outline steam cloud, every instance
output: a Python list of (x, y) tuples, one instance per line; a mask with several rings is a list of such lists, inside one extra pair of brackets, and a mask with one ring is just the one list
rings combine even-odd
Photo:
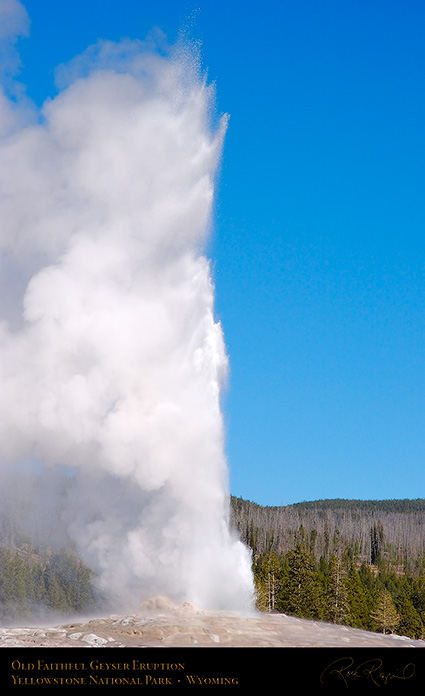
[[(204, 248), (210, 231), (214, 181), (227, 121), (211, 126), (214, 93), (201, 77), (196, 62), (181, 50), (167, 57), (140, 42), (124, 41), (118, 44), (100, 42), (60, 72), (61, 92), (46, 103), (39, 114), (30, 113), (23, 98), (0, 96), (0, 289), (0, 462), (5, 480), (11, 469), (27, 467), (37, 472), (36, 516), (31, 525), (64, 526), (84, 559), (98, 574), (101, 588), (122, 606), (160, 594), (208, 608), (249, 609), (253, 594), (249, 555), (243, 545), (229, 533), (227, 465), (224, 454), (220, 391), (228, 367), (221, 327), (214, 317), (214, 290)], [(10, 52), (16, 37), (26, 31), (27, 15), (19, 1), (0, 0), (0, 15), (9, 17), (10, 32), (2, 39), (13, 59), (2, 64), (17, 67), (16, 55)]]

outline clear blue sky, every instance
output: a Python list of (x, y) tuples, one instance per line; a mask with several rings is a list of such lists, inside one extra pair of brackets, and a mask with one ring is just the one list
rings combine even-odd
[(72, 58), (98, 39), (143, 38), (156, 25), (174, 42), (182, 26), (189, 27), (192, 37), (202, 42), (202, 63), (217, 86), (218, 110), (231, 114), (217, 196), (215, 234), (209, 252), (214, 262), (218, 315), (222, 321), (231, 364), (229, 387), (225, 402), (231, 493), (262, 504), (277, 505), (321, 498), (425, 498), (425, 278), (425, 100), (424, 3), (419, 1), (371, 0), (289, 0), (254, 2), (235, 0), (201, 0), (197, 3), (163, 0), (79, 0), (67, 3), (54, 0), (23, 0), (31, 19), (30, 37), (18, 42), (23, 66), (19, 77), (38, 104), (54, 94), (54, 67)]

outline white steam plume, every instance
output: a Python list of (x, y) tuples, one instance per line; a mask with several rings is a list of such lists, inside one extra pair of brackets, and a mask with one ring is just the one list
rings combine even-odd
[(18, 71), (20, 66), (20, 61), (19, 54), (15, 47), (15, 43), (19, 37), (28, 35), (29, 31), (29, 18), (26, 9), (19, 0), (0, 0), (0, 69), (3, 74), (15, 75)]
[[(61, 74), (70, 83), (43, 107), (38, 124), (19, 128), (0, 141), (0, 247), (1, 260), (0, 337), (0, 463), (4, 470), (35, 461), (47, 495), (39, 507), (60, 505), (60, 515), (84, 560), (98, 573), (100, 586), (122, 607), (159, 594), (205, 607), (243, 609), (251, 607), (253, 590), (248, 550), (229, 533), (227, 467), (224, 453), (220, 390), (228, 366), (221, 328), (214, 318), (214, 291), (204, 250), (210, 229), (214, 180), (226, 124), (224, 118), (215, 129), (209, 120), (214, 96), (193, 61), (181, 54), (166, 58), (136, 41), (118, 44), (100, 43)], [(63, 486), (51, 483), (62, 476)]]

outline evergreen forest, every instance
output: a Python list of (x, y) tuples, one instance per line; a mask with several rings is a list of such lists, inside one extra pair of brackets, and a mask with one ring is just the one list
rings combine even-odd
[(65, 544), (52, 546), (35, 540), (35, 535), (23, 531), (23, 521), (17, 511), (13, 512), (3, 504), (0, 514), (0, 625), (7, 625), (29, 621), (52, 620), (59, 615), (77, 615), (93, 609), (99, 601), (98, 593), (94, 588), (92, 571), (83, 564), (69, 538)]
[(80, 614), (94, 605), (95, 597), (91, 582), (92, 573), (81, 561), (76, 554), (66, 551), (55, 552), (35, 550), (26, 542), (19, 547), (8, 548), (4, 546), (0, 547), (0, 624), (6, 625), (12, 623), (38, 619), (48, 619), (59, 614)]
[(278, 507), (261, 506), (255, 503), (231, 497), (231, 523), (244, 543), (251, 549), (258, 608), (264, 611), (284, 613), (308, 619), (330, 622), (367, 630), (404, 635), (416, 639), (425, 638), (425, 499), (380, 501), (322, 500)]

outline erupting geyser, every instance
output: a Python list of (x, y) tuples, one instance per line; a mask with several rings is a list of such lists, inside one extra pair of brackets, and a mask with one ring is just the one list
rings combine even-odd
[(117, 44), (101, 42), (61, 72), (62, 91), (36, 115), (0, 95), (0, 249), (1, 253), (0, 394), (0, 461), (4, 470), (27, 465), (36, 469), (41, 508), (55, 509), (84, 560), (97, 572), (101, 588), (123, 607), (159, 594), (207, 608), (249, 609), (253, 594), (249, 553), (229, 532), (227, 467), (224, 453), (220, 390), (228, 366), (221, 328), (214, 318), (214, 290), (204, 248), (210, 230), (214, 180), (226, 124), (225, 118), (212, 127), (211, 109), (214, 96), (192, 59), (181, 50), (166, 58), (137, 41)]

